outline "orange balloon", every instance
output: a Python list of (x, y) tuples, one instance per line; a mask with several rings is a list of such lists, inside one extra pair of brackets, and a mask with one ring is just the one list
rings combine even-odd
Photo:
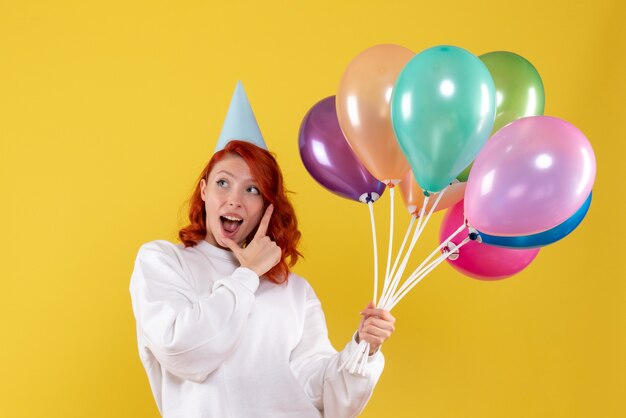
[(406, 63), (415, 56), (413, 52), (399, 45), (384, 44), (368, 48), (352, 60), (343, 74), (336, 97), (337, 114), (340, 126), (347, 140), (361, 162), (375, 178), (387, 184), (401, 180), (410, 168), (396, 140), (391, 121), (390, 101), (395, 81)]
[[(409, 171), (399, 185), (407, 209), (411, 215), (419, 216), (419, 213), (424, 203), (425, 197), (422, 189), (415, 179), (412, 171)], [(435, 212), (451, 207), (464, 198), (466, 182), (458, 182), (450, 185), (445, 191), (435, 209)], [(437, 194), (430, 195), (430, 197), (424, 213), (427, 214), (437, 199)]]

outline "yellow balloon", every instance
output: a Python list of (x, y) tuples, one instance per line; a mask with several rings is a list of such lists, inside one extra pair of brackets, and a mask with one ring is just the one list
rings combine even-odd
[(401, 180), (410, 168), (396, 140), (391, 121), (390, 102), (394, 84), (399, 74), (405, 65), (415, 54), (405, 47), (391, 44), (384, 44), (368, 48), (352, 60), (342, 76), (336, 98), (337, 114), (340, 126), (347, 140), (361, 162), (375, 178), (387, 184), (396, 183)]

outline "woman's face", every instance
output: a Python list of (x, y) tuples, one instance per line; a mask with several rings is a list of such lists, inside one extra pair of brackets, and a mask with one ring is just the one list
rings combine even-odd
[(264, 203), (257, 184), (253, 178), (246, 162), (239, 156), (231, 154), (226, 156), (216, 163), (208, 176), (208, 180), (201, 179), (201, 197), (205, 203), (207, 232), (205, 240), (211, 244), (225, 248), (224, 237), (231, 239), (240, 245), (244, 243), (245, 239), (258, 225), (263, 214)]

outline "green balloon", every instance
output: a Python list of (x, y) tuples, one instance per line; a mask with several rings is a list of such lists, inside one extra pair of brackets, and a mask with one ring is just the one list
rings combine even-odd
[(415, 178), (425, 191), (437, 192), (443, 189), (473, 161), (492, 131), (495, 115), (496, 98), (494, 82), (487, 68), (476, 56), (461, 48), (453, 46), (437, 46), (421, 52), (409, 61), (400, 74), (395, 84), (391, 100), (391, 120), (397, 140), (414, 173)]
[[(543, 115), (545, 104), (545, 93), (541, 78), (534, 66), (524, 58), (512, 52), (497, 51), (478, 56), (488, 69), (494, 81), (496, 90), (496, 116), (491, 136), (502, 127), (522, 117)], [(467, 181), (473, 162), (456, 177), (461, 182)]]
[(489, 70), (494, 81), (496, 90), (496, 116), (492, 134), (504, 126), (522, 117), (543, 115), (545, 104), (545, 96), (543, 84), (540, 75), (532, 64), (524, 58), (512, 52), (497, 51), (484, 54), (479, 57)]
[(469, 175), (470, 172), (473, 165), (473, 161), (469, 166), (464, 169), (456, 178), (459, 182), (467, 182)]

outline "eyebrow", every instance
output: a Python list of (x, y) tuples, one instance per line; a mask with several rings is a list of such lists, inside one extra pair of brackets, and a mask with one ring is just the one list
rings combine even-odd
[[(220, 174), (226, 174), (234, 178), (235, 178), (235, 175), (226, 170), (223, 169), (215, 173), (216, 176)], [(257, 182), (251, 177), (247, 178), (244, 178), (243, 181), (248, 181), (252, 182), (256, 184)]]

